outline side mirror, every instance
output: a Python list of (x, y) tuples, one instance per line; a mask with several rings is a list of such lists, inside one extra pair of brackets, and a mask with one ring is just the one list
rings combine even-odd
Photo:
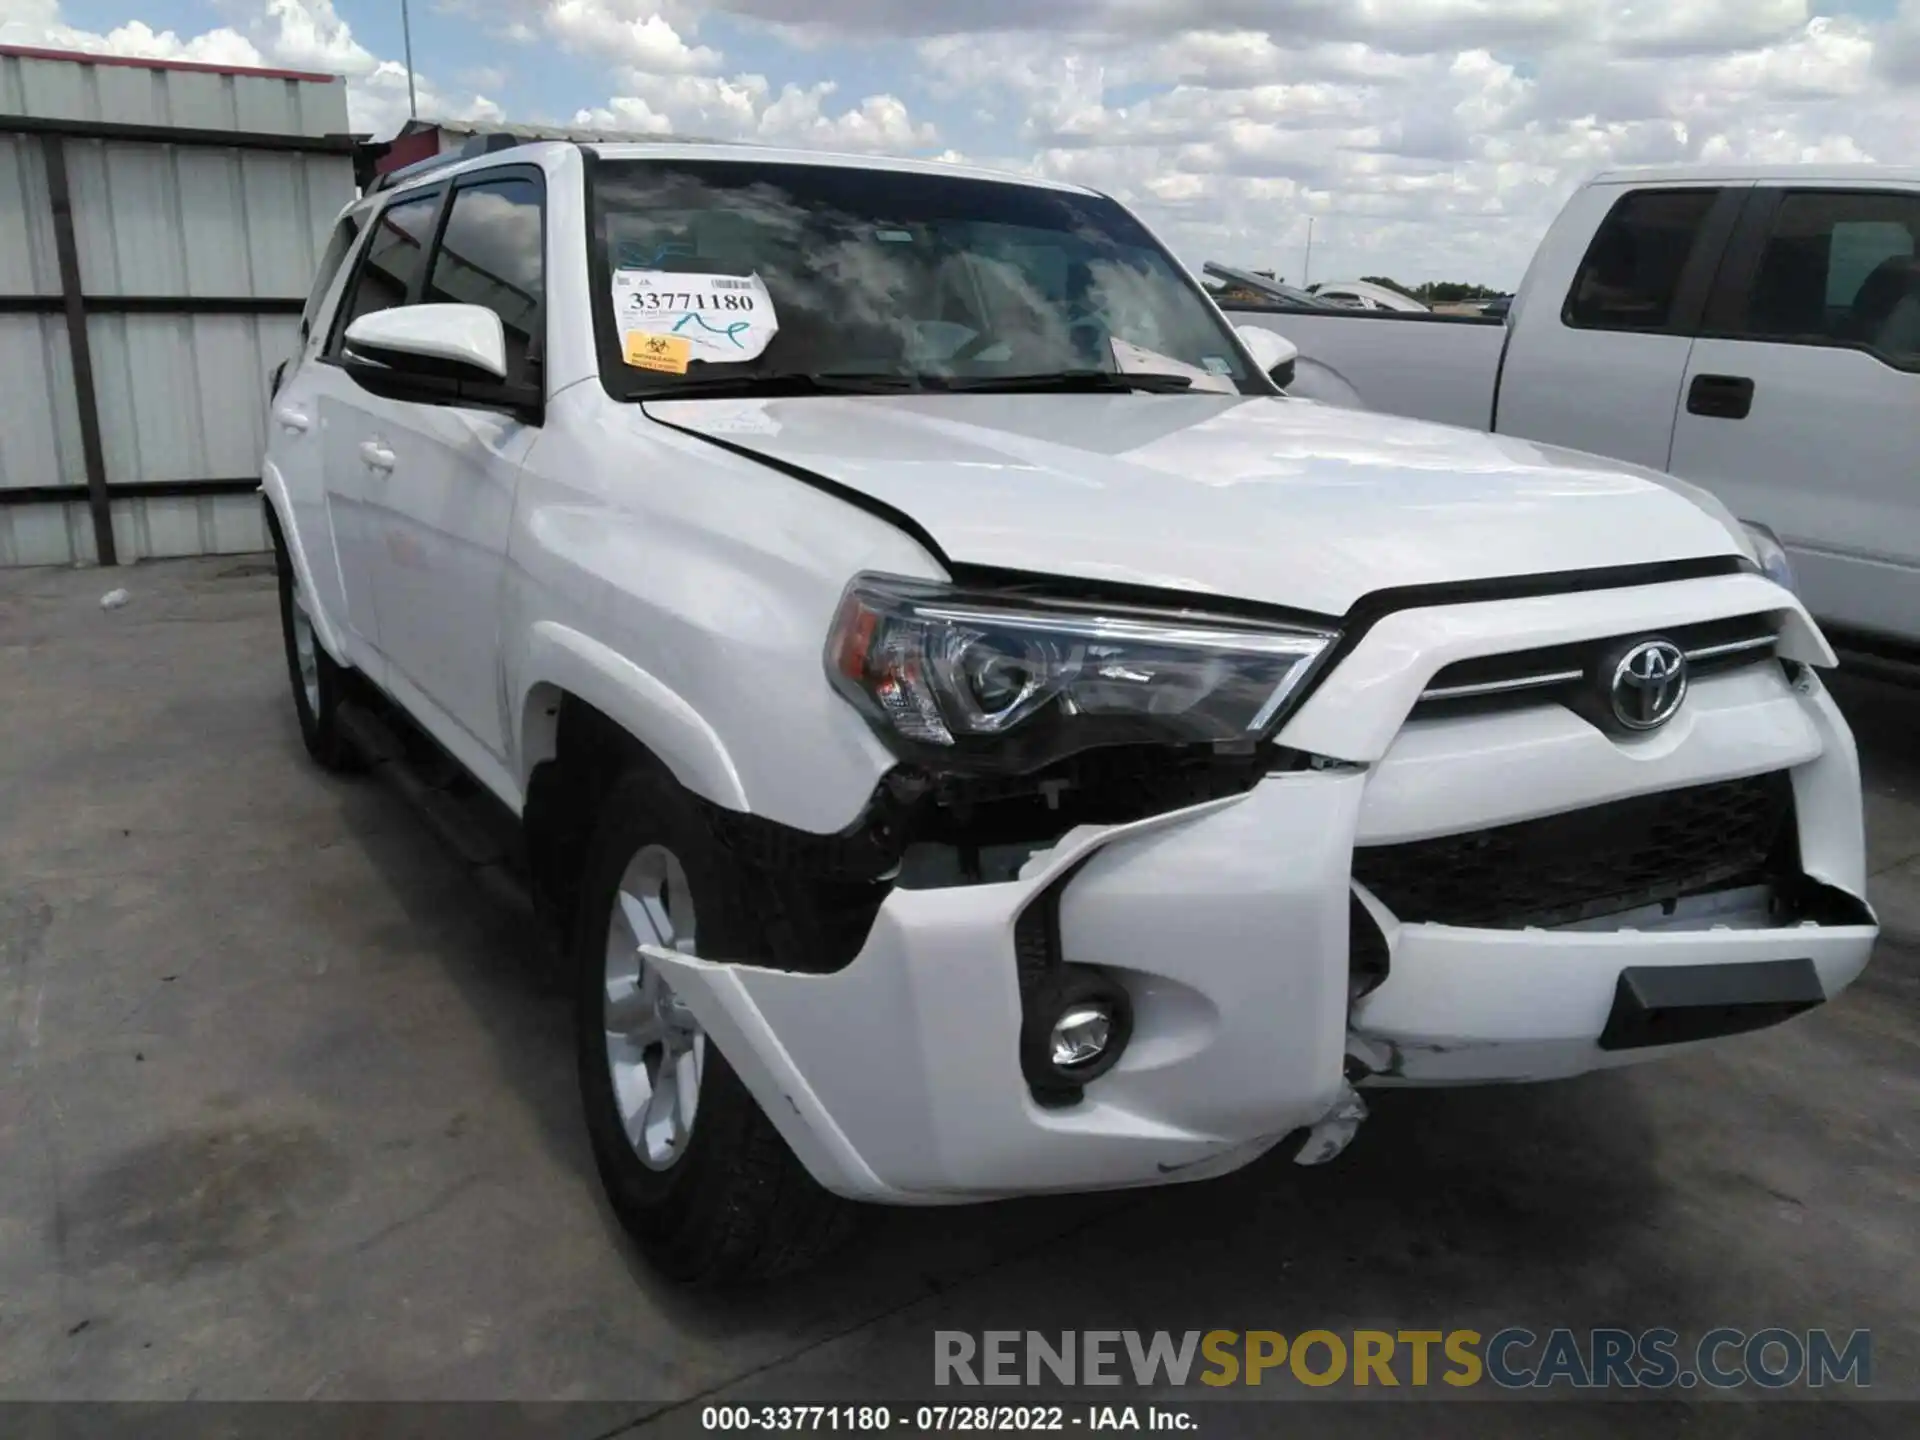
[(508, 367), (504, 329), (498, 314), (485, 307), (460, 304), (427, 304), (382, 310), (361, 317), (350, 325), (343, 340), (347, 358), (382, 367), (397, 379), (414, 378), (499, 384), (507, 378)]
[(1235, 333), (1263, 371), (1271, 376), (1277, 371), (1290, 369), (1299, 356), (1298, 348), (1291, 342), (1273, 331), (1258, 326), (1241, 325), (1235, 327)]

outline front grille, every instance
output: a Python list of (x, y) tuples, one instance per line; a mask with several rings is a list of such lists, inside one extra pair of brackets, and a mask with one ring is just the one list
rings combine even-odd
[(1353, 873), (1401, 922), (1504, 929), (1569, 924), (1762, 877), (1793, 819), (1791, 783), (1785, 772), (1638, 797), (1487, 830), (1397, 845), (1358, 848)]
[[(1413, 715), (1422, 718), (1516, 704), (1565, 703), (1571, 694), (1595, 683), (1602, 659), (1631, 637), (1612, 638), (1473, 658), (1449, 665), (1436, 674), (1420, 697)], [(1686, 652), (1691, 674), (1696, 677), (1775, 658), (1778, 637), (1777, 624), (1770, 615), (1751, 615), (1726, 620), (1688, 624), (1656, 632)]]

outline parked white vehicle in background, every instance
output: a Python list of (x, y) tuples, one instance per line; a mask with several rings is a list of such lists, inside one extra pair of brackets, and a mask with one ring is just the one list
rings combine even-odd
[(1313, 311), (1236, 313), (1235, 320), (1272, 327), (1353, 387), (1369, 408), (1536, 439), (1661, 469), (1706, 487), (1741, 517), (1780, 535), (1807, 605), (1845, 650), (1920, 661), (1920, 168), (1785, 166), (1605, 172), (1575, 193), (1538, 249), (1504, 326), (1494, 320)]
[(323, 764), (396, 763), (380, 734), (431, 738), (512, 816), (573, 972), (585, 1122), (613, 1208), (661, 1268), (686, 1280), (773, 1273), (821, 1253), (854, 1200), (928, 1205), (1214, 1177), (1279, 1147), (1305, 1164), (1337, 1154), (1366, 1113), (1358, 1087), (1543, 1079), (1656, 1057), (1811, 1009), (1855, 980), (1873, 947), (1855, 749), (1816, 672), (1833, 658), (1815, 625), (1725, 510), (1651, 474), (1530, 443), (1284, 397), (1264, 373), (1288, 357), (1271, 335), (1233, 332), (1195, 282), (1123, 207), (1086, 190), (937, 164), (667, 143), (529, 146), (407, 176), (338, 250), (301, 352), (278, 379), (265, 479), (295, 707), (306, 746)]
[(1402, 313), (1431, 313), (1430, 307), (1418, 300), (1388, 287), (1364, 281), (1315, 284), (1308, 289), (1316, 298), (1328, 303), (1368, 311), (1386, 311)]

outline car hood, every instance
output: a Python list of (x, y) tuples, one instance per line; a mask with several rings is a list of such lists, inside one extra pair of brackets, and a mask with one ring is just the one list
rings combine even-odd
[(1654, 472), (1527, 441), (1287, 398), (1198, 395), (918, 395), (647, 402), (651, 418), (837, 483), (911, 517), (955, 564), (1217, 595), (1336, 616), (1379, 589), (1738, 555), (1743, 551), (1727, 521)]

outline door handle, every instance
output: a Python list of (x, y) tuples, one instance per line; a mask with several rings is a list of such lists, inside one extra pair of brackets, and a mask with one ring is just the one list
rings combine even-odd
[(385, 473), (394, 470), (396, 463), (396, 457), (393, 451), (377, 441), (369, 441), (360, 445), (360, 454), (365, 464), (371, 469)]
[(1688, 390), (1687, 411), (1697, 415), (1738, 420), (1746, 418), (1750, 413), (1755, 391), (1754, 381), (1748, 377), (1702, 374), (1695, 377)]
[(284, 429), (296, 433), (305, 433), (311, 429), (311, 418), (304, 413), (290, 408), (281, 408), (276, 411), (276, 419)]

